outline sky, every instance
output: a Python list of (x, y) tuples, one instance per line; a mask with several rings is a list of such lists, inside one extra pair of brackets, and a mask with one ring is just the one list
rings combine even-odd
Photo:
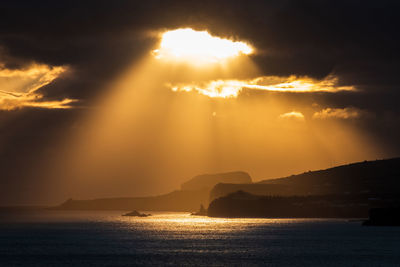
[[(270, 1), (58, 1), (6, 1), (0, 4), (0, 205), (43, 204), (57, 204), (70, 197), (81, 199), (118, 196), (140, 196), (160, 194), (179, 188), (181, 183), (198, 174), (239, 170), (246, 171), (256, 180), (275, 178), (357, 161), (395, 157), (400, 155), (400, 118), (398, 74), (399, 53), (398, 16), (400, 4), (396, 1), (296, 1), (292, 0)], [(183, 62), (171, 58), (179, 52), (171, 50), (164, 34), (178, 29), (201, 32), (222, 46), (216, 55), (204, 53), (191, 57), (185, 53)], [(192, 39), (173, 39), (174, 48), (186, 45), (194, 48), (198, 43)], [(220, 59), (225, 53), (229, 59)], [(200, 48), (208, 47), (201, 42)]]

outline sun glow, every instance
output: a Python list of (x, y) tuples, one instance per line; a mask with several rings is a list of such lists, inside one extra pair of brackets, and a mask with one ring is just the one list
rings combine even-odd
[[(174, 189), (180, 182), (177, 177), (188, 177), (205, 172), (216, 172), (221, 169), (251, 169), (262, 178), (265, 168), (265, 160), (273, 162), (269, 169), (271, 177), (280, 175), (279, 171), (284, 168), (289, 174), (302, 169), (305, 162), (312, 161), (316, 169), (333, 158), (358, 159), (367, 155), (374, 155), (375, 147), (368, 147), (369, 139), (362, 140), (352, 128), (342, 125), (342, 120), (329, 120), (335, 116), (342, 116), (338, 109), (323, 110), (324, 123), (321, 116), (311, 114), (320, 111), (310, 107), (316, 101), (312, 95), (309, 102), (298, 101), (298, 97), (283, 98), (274, 93), (267, 97), (249, 97), (237, 102), (234, 98), (253, 90), (288, 92), (335, 92), (345, 90), (356, 90), (356, 87), (343, 87), (335, 75), (319, 79), (302, 76), (262, 76), (250, 57), (242, 56), (228, 60), (226, 64), (208, 64), (199, 68), (165, 61), (169, 59), (158, 60), (149, 54), (140, 61), (136, 62), (113, 81), (95, 103), (96, 108), (90, 109), (77, 125), (73, 136), (66, 132), (65, 143), (58, 154), (62, 156), (52, 166), (47, 177), (57, 177), (66, 183), (59, 187), (78, 189), (77, 197), (113, 196), (114, 189), (118, 189), (118, 194), (142, 194), (144, 186), (140, 177), (144, 177), (152, 183), (150, 191), (159, 194)], [(291, 151), (290, 158), (296, 164), (287, 169), (287, 151)], [(132, 191), (132, 186), (126, 186), (127, 181), (131, 182), (136, 191)], [(276, 159), (282, 159), (282, 164), (275, 164)], [(164, 177), (158, 180), (150, 180), (154, 177)], [(214, 100), (219, 97), (231, 100)], [(186, 224), (184, 220), (176, 223)], [(337, 136), (338, 128), (341, 135)]]
[(253, 53), (253, 48), (248, 44), (244, 42), (234, 41), (213, 36), (206, 31), (196, 31), (189, 28), (179, 29), (165, 32), (162, 36), (160, 48), (154, 51), (156, 58), (190, 63), (195, 65), (207, 63), (214, 63), (238, 56), (242, 54), (247, 55)]

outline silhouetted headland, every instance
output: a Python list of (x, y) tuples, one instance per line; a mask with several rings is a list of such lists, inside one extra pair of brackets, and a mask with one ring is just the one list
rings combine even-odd
[[(367, 218), (369, 208), (383, 208), (398, 202), (400, 194), (400, 158), (360, 162), (317, 171), (311, 171), (300, 174), (282, 178), (266, 180), (253, 184), (249, 175), (244, 172), (236, 172), (200, 175), (194, 177), (181, 185), (181, 190), (177, 190), (167, 194), (149, 197), (115, 198), (87, 200), (68, 200), (54, 209), (71, 210), (138, 210), (161, 211), (193, 211), (203, 204), (207, 207), (209, 202), (208, 215), (220, 217), (332, 217), (355, 218)], [(206, 209), (192, 214), (207, 214)]]
[[(209, 205), (208, 212), (208, 216), (215, 217), (254, 217), (277, 218), (367, 218), (370, 206), (377, 204), (376, 200), (369, 194), (346, 194), (324, 195), (294, 196), (264, 196), (254, 195), (243, 191), (239, 191), (217, 199)], [(381, 195), (381, 197), (394, 202), (399, 202), (400, 198), (398, 195)]]
[(388, 207), (386, 208), (375, 208), (370, 210), (369, 215), (369, 219), (365, 221), (364, 221), (363, 225), (366, 226), (400, 226), (400, 207)]
[(278, 179), (266, 180), (252, 184), (219, 184), (214, 187), (210, 194), (211, 203), (208, 209), (208, 215), (218, 217), (330, 217), (353, 218), (367, 218), (369, 208), (382, 208), (400, 204), (400, 158), (356, 163), (319, 171), (309, 172)]
[(259, 195), (277, 195), (282, 196), (305, 195), (349, 194), (372, 193), (382, 194), (387, 193), (400, 193), (400, 158), (393, 158), (393, 159), (359, 162), (335, 167), (324, 170), (310, 171), (300, 174), (282, 178), (265, 180), (252, 184), (234, 184), (224, 183), (216, 185), (212, 190), (210, 194), (210, 202), (215, 199), (240, 190)]

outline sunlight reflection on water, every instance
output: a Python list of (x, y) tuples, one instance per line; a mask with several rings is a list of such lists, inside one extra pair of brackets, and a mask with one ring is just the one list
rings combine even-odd
[[(312, 221), (324, 221), (324, 219), (276, 219), (254, 218), (215, 218), (203, 216), (193, 216), (187, 213), (153, 213), (153, 215), (149, 217), (122, 217), (117, 220), (122, 224), (125, 224), (125, 227), (137, 229), (137, 228), (150, 229), (156, 229), (160, 231), (169, 231), (192, 232), (208, 230), (227, 233), (230, 232), (244, 231), (262, 225), (264, 226), (273, 225), (274, 227), (283, 226), (290, 224), (306, 223)], [(110, 217), (109, 221), (115, 221), (115, 217)]]

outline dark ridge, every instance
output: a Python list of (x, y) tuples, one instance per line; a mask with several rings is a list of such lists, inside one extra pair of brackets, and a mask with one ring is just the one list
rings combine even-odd
[(210, 200), (223, 196), (236, 191), (241, 190), (254, 194), (261, 195), (278, 195), (282, 196), (297, 195), (316, 195), (339, 194), (364, 194), (368, 193), (373, 194), (400, 193), (400, 158), (394, 158), (385, 160), (367, 161), (340, 166), (323, 170), (305, 172), (305, 173), (277, 179), (265, 180), (251, 185), (245, 184), (218, 184), (212, 190), (210, 196)]
[(214, 200), (209, 206), (208, 211), (208, 216), (215, 217), (237, 217), (241, 218), (252, 217), (277, 218), (367, 218), (370, 207), (375, 206), (385, 206), (389, 203), (400, 203), (400, 196), (396, 194), (373, 195), (369, 194), (339, 194), (323, 195), (301, 196), (262, 196), (251, 194), (243, 191), (239, 191)]

